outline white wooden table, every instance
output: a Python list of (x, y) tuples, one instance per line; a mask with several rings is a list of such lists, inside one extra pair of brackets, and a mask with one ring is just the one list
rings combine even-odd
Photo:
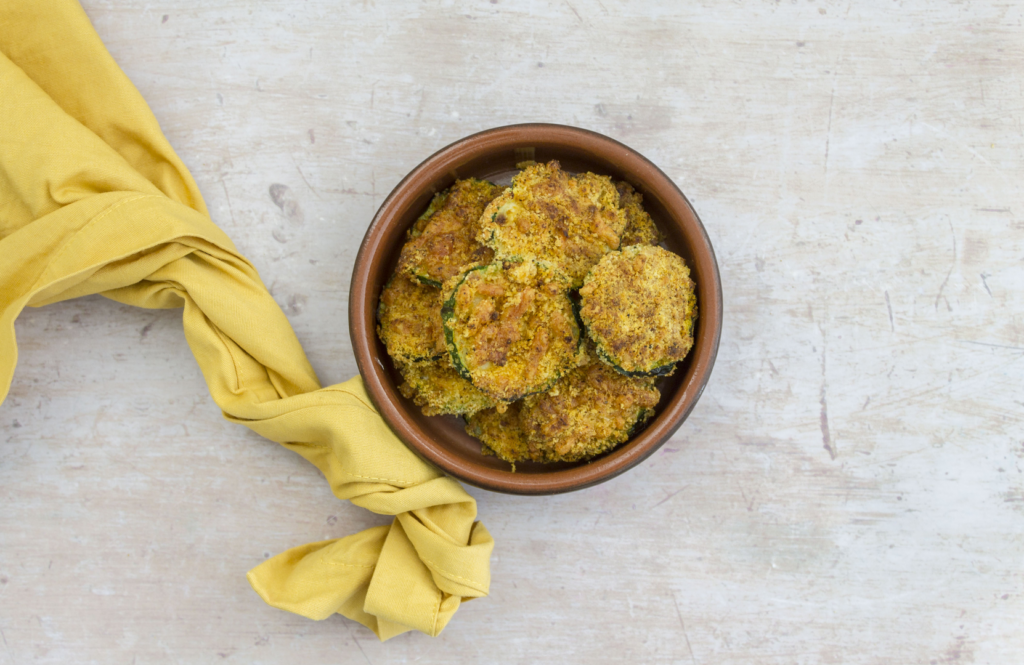
[[(453, 3), (299, 1), (86, 0), (85, 7), (112, 53), (151, 104), (167, 135), (199, 182), (214, 217), (255, 265), (288, 315), (324, 383), (343, 381), (356, 371), (347, 332), (347, 288), (357, 244), (378, 205), (405, 173), (436, 149), (477, 130), (515, 122), (548, 121), (587, 126), (643, 152), (676, 180), (702, 217), (719, 256), (725, 297), (725, 327), (715, 372), (696, 410), (670, 443), (642, 467), (592, 490), (549, 498), (517, 498), (471, 489), (496, 542), (491, 596), (465, 605), (439, 639), (409, 633), (384, 644), (341, 616), (318, 624), (265, 606), (244, 581), (247, 569), (293, 545), (346, 534), (386, 520), (333, 498), (319, 473), (300, 458), (220, 418), (182, 336), (179, 312), (136, 310), (95, 297), (26, 312), (16, 324), (22, 356), (12, 391), (0, 415), (0, 663), (586, 662), (779, 663), (1011, 663), (1024, 661), (1024, 33), (1021, 4), (817, 1), (673, 3), (606, 0)], [(276, 206), (268, 190), (283, 184), (296, 206)]]

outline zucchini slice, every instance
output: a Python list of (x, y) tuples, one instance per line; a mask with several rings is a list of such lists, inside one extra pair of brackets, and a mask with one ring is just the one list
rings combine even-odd
[(687, 355), (693, 344), (693, 328), (697, 313), (696, 296), (689, 269), (681, 257), (658, 246), (633, 245), (605, 256), (590, 272), (579, 292), (581, 300), (580, 315), (589, 337), (595, 344), (598, 356), (622, 374), (629, 376), (656, 376), (667, 375), (674, 371), (676, 363)]
[(514, 465), (518, 461), (525, 461), (540, 457), (536, 444), (530, 442), (519, 420), (521, 402), (510, 404), (504, 413), (492, 408), (478, 412), (467, 417), (466, 433), (484, 443), (483, 453), (491, 452), (501, 459)]
[(653, 415), (660, 396), (653, 379), (625, 377), (599, 361), (570, 370), (548, 393), (531, 396), (510, 405), (504, 414), (492, 409), (481, 411), (467, 418), (467, 433), (480, 440), (502, 460), (512, 463), (525, 461), (546, 462), (569, 462), (589, 459), (609, 451), (626, 441)]
[(557, 160), (543, 164), (531, 165), (513, 178), (512, 186), (491, 202), (483, 214), (477, 239), (494, 250), (496, 258), (502, 260), (531, 260), (545, 262), (564, 272), (569, 277), (573, 287), (579, 287), (591, 267), (606, 253), (619, 247), (621, 235), (627, 224), (625, 213), (620, 207), (619, 194), (610, 177), (587, 173), (572, 175), (562, 170)]
[(622, 375), (632, 377), (654, 377), (669, 376), (673, 374), (676, 366), (676, 361), (669, 362), (646, 371), (641, 370), (631, 371), (624, 368), (617, 363), (622, 361), (609, 355), (606, 351), (595, 344), (595, 351), (598, 358), (603, 362), (613, 368)]
[(459, 374), (445, 357), (435, 361), (405, 364), (398, 366), (405, 382), (398, 387), (403, 396), (420, 406), (424, 415), (429, 416), (450, 414), (455, 415), (470, 415), (495, 406), (496, 402), (478, 389)]
[(637, 427), (651, 416), (661, 396), (652, 379), (625, 377), (600, 361), (571, 370), (548, 393), (527, 397), (522, 404), (519, 420), (536, 452), (535, 461), (575, 461), (589, 459), (606, 452), (628, 440)]
[(624, 247), (637, 244), (650, 245), (657, 245), (662, 242), (663, 236), (648, 213), (644, 209), (642, 205), (643, 196), (629, 184), (623, 181), (616, 181), (615, 185), (620, 197), (620, 206), (626, 217), (627, 225), (622, 235), (620, 247)]
[(420, 236), (432, 217), (436, 211), (442, 207), (449, 194), (449, 189), (445, 191), (435, 194), (427, 208), (417, 219), (413, 226), (409, 230), (407, 234), (409, 239), (413, 239)]
[(499, 401), (510, 402), (547, 389), (564, 373), (576, 364), (579, 355), (581, 333), (574, 316), (564, 277), (557, 271), (533, 262), (498, 262), (471, 267), (445, 284), (441, 316), (448, 352), (456, 370), (481, 390)]
[(394, 273), (383, 289), (378, 304), (377, 317), (378, 321), (377, 332), (391, 358), (398, 363), (413, 363), (442, 358), (446, 351), (441, 320), (441, 290), (412, 281), (402, 274)]
[(471, 178), (457, 181), (448, 190), (436, 196), (427, 210), (410, 230), (410, 238), (403, 248), (399, 261), (399, 270), (418, 280), (422, 283), (440, 288), (444, 281), (458, 274), (463, 266), (471, 263), (490, 262), (493, 256), (493, 251), (476, 240), (481, 215), (488, 204), (501, 192), (501, 188), (489, 182)]
[(472, 375), (461, 353), (456, 345), (454, 328), (456, 321), (455, 307), (456, 303), (455, 296), (471, 273), (491, 268), (491, 264), (484, 264), (469, 267), (464, 273), (451, 280), (442, 291), (442, 299), (441, 318), (446, 350), (449, 354), (449, 359), (453, 367), (467, 381), (472, 381)]

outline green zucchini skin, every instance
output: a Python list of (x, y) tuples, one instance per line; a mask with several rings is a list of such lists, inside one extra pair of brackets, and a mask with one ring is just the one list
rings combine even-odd
[(562, 372), (547, 384), (535, 390), (520, 394), (512, 397), (507, 401), (517, 401), (533, 395), (537, 395), (545, 393), (553, 388), (558, 381), (564, 376), (566, 372)]
[(413, 275), (418, 282), (424, 285), (434, 287), (439, 289), (442, 288), (442, 282), (437, 281), (418, 273), (414, 273)]
[[(497, 266), (504, 266), (511, 262), (498, 261), (473, 267), (465, 271), (455, 283), (448, 298), (442, 303), (441, 312), (442, 327), (447, 349), (452, 363), (459, 375), (476, 385), (456, 342), (453, 328), (455, 319), (455, 301), (456, 295), (463, 284), (472, 272), (479, 270), (493, 269)], [(559, 372), (546, 383), (525, 392), (512, 395), (504, 395), (496, 399), (506, 403), (516, 401), (532, 395), (544, 393), (551, 389), (573, 367), (569, 366), (563, 371)], [(575, 347), (578, 354), (585, 342), (585, 336), (584, 329), (575, 310), (575, 305), (569, 297), (570, 304), (574, 315), (571, 321), (576, 343)]]
[[(594, 342), (599, 358), (625, 377), (654, 377), (671, 375), (693, 346), (694, 323), (697, 315), (693, 284), (688, 267), (680, 256), (658, 246), (630, 245), (618, 251), (605, 255), (586, 277), (581, 293), (580, 313), (589, 338)], [(629, 327), (623, 324), (633, 320), (636, 302), (648, 302), (653, 308), (650, 326), (642, 335), (633, 331), (632, 338), (621, 337)], [(653, 328), (657, 320), (668, 321), (664, 329)], [(631, 345), (622, 349), (622, 343)]]
[[(453, 339), (453, 334), (449, 326), (444, 326), (444, 332), (450, 358), (457, 372), (465, 379), (472, 382), (472, 377), (466, 366), (458, 353), (457, 348)], [(442, 310), (442, 320), (444, 320), (444, 310)], [(452, 315), (449, 312), (449, 320)]]
[(642, 409), (638, 415), (636, 422), (632, 425), (627, 434), (627, 441), (631, 440), (635, 435), (639, 433), (646, 424), (655, 414), (654, 409)]
[(449, 194), (448, 190), (434, 195), (426, 210), (415, 220), (413, 224), (407, 231), (407, 238), (410, 240), (414, 239), (421, 235), (424, 229), (438, 209), (443, 205)]
[(601, 345), (595, 342), (595, 347), (597, 354), (602, 361), (609, 365), (619, 373), (625, 376), (640, 378), (645, 377), (650, 377), (669, 376), (675, 369), (676, 361), (656, 367), (648, 371), (629, 371), (622, 368), (604, 349)]
[(452, 290), (451, 295), (442, 303), (441, 315), (442, 325), (447, 349), (453, 365), (460, 375), (465, 379), (472, 382), (472, 377), (465, 363), (461, 357), (457, 346), (454, 340), (454, 334), (452, 328), (452, 322), (454, 318), (455, 300), (457, 292), (471, 272), (489, 267), (490, 263), (469, 269), (464, 272)]
[(399, 369), (405, 383), (398, 387), (403, 396), (414, 401), (423, 411), (424, 415), (443, 415), (447, 414), (464, 416), (495, 406), (494, 400), (488, 397), (463, 378), (446, 361), (439, 362), (400, 364)]
[(582, 318), (581, 311), (582, 306), (578, 292), (578, 290), (574, 290), (570, 294), (571, 307), (579, 333), (577, 345), (577, 351), (584, 349), (586, 338), (588, 337), (587, 330)]

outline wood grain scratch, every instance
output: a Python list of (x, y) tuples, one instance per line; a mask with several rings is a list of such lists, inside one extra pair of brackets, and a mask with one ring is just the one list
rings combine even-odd
[(992, 297), (992, 292), (988, 285), (987, 280), (988, 275), (984, 272), (979, 274), (982, 281), (984, 287), (989, 296)]
[(573, 5), (567, 0), (563, 0), (565, 5), (569, 7), (569, 8), (576, 17), (581, 24), (585, 24), (585, 22), (579, 13)]
[(673, 492), (652, 506), (652, 509), (657, 507), (665, 503), (673, 498), (682, 491), (686, 489), (686, 486), (685, 486)]
[[(824, 342), (821, 357), (821, 378), (819, 423), (822, 436), (823, 447), (829, 454), (831, 459), (835, 460), (837, 452), (830, 433), (828, 414), (828, 410), (827, 391), (828, 387), (826, 371), (827, 349)], [(824, 332), (822, 329), (822, 335), (824, 339)]]
[(222, 174), (219, 179), (220, 184), (223, 190), (225, 195), (225, 199), (229, 212), (229, 216), (232, 221), (232, 223), (236, 223), (233, 207), (231, 201), (231, 197), (224, 179)]
[(1024, 351), (1024, 347), (1009, 345), (1000, 344), (994, 343), (989, 343), (977, 341), (965, 340), (964, 343), (977, 345), (995, 348), (1000, 348), (1019, 351)]
[(675, 593), (673, 591), (672, 596), (675, 607), (681, 630), (683, 631), (684, 636), (692, 662), (697, 663), (689, 638), (678, 602), (678, 600)]
[[(946, 219), (949, 224), (952, 239), (953, 255), (953, 259), (945, 277), (935, 297), (934, 306), (935, 311), (938, 311), (938, 307), (939, 301), (942, 296), (943, 292), (947, 285), (950, 277), (956, 265), (957, 257), (957, 242), (955, 233), (950, 219)], [(947, 309), (952, 310), (947, 301)]]
[(835, 94), (835, 80), (833, 77), (833, 84), (830, 97), (826, 135), (824, 161), (824, 182), (827, 184), (829, 153), (831, 138), (831, 133)]

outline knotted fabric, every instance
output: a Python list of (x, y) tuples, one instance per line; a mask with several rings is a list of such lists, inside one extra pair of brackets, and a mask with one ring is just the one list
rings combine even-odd
[(323, 473), (337, 497), (395, 519), (390, 526), (376, 527), (345, 538), (297, 547), (270, 559), (248, 572), (251, 585), (268, 604), (315, 619), (323, 619), (337, 612), (368, 626), (383, 640), (413, 628), (437, 636), (464, 599), (487, 595), (492, 538), (476, 517), (476, 502), (456, 483), (409, 451), (381, 419), (358, 378), (322, 389), (287, 320), (248, 261), (210, 219), (195, 183), (171, 148), (144, 100), (109, 55), (76, 0), (6, 0), (0, 7), (0, 401), (8, 394), (17, 356), (13, 322), (23, 308), (98, 293), (119, 302), (146, 308), (183, 308), (184, 333), (211, 392), (226, 417), (302, 455)]

